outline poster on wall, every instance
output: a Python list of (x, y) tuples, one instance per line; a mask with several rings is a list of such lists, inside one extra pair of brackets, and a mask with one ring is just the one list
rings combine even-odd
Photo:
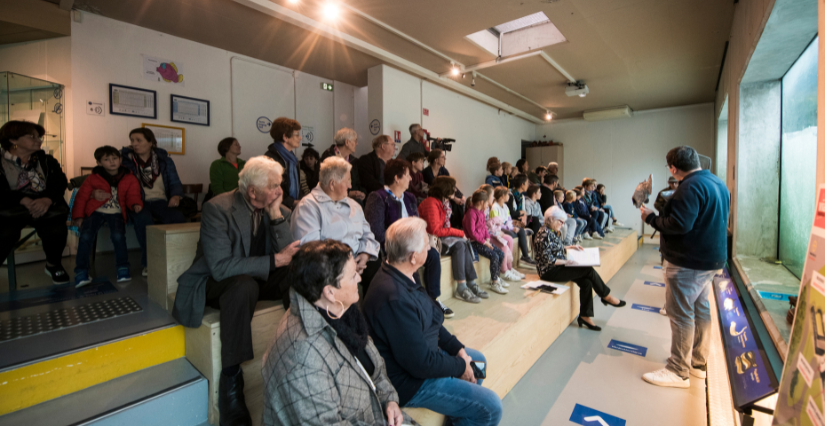
[(157, 141), (157, 147), (166, 150), (168, 154), (183, 155), (185, 154), (185, 129), (183, 128), (146, 123), (142, 123), (142, 127), (150, 129), (154, 134)]
[(171, 121), (176, 122), (209, 126), (210, 124), (210, 102), (206, 100), (197, 99), (171, 94)]
[(156, 100), (157, 96), (155, 91), (120, 85), (109, 84), (109, 96), (110, 114), (140, 117), (157, 119), (157, 109)]
[(142, 55), (142, 63), (143, 67), (142, 72), (144, 78), (156, 82), (169, 83), (181, 86), (184, 86), (184, 79), (183, 68), (179, 62), (158, 58), (146, 55)]
[(825, 425), (825, 355), (825, 252), (825, 185), (821, 185), (817, 191), (815, 214), (802, 275), (798, 301), (787, 354), (779, 389), (779, 395), (774, 415), (773, 425)]

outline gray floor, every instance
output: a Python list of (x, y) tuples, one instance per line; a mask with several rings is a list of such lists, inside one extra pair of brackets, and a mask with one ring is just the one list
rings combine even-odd
[[(141, 307), (142, 311), (21, 338), (0, 343), (0, 370), (15, 368), (28, 363), (67, 352), (94, 346), (135, 334), (171, 326), (174, 321), (166, 310), (148, 300), (146, 279), (141, 276), (140, 250), (131, 250), (129, 254), (132, 278), (131, 282), (117, 283), (114, 253), (98, 253), (92, 277), (105, 277), (117, 287), (117, 292), (56, 303), (34, 306), (0, 313), (0, 320), (5, 320), (39, 314), (53, 310), (78, 306), (130, 295)], [(18, 289), (22, 291), (53, 286), (51, 279), (44, 273), (45, 261), (16, 265)], [(0, 293), (8, 292), (8, 267), (0, 267)], [(63, 266), (73, 278), (74, 256), (63, 257)]]
[[(620, 309), (604, 306), (596, 299), (595, 322), (604, 328), (600, 333), (578, 328), (574, 323), (561, 335), (503, 400), (504, 418), (500, 425), (556, 425), (573, 424), (570, 419), (576, 403), (625, 420), (627, 425), (707, 425), (705, 381), (691, 378), (691, 388), (686, 390), (659, 388), (646, 383), (640, 378), (643, 373), (664, 367), (670, 345), (670, 328), (668, 319), (656, 313), (630, 309), (633, 303), (651, 306), (661, 306), (664, 302), (664, 288), (645, 285), (644, 281), (662, 282), (661, 270), (654, 269), (659, 259), (656, 245), (645, 244), (623, 267), (608, 284), (615, 296), (627, 301), (628, 305)], [(611, 339), (647, 347), (646, 357), (642, 357), (607, 348)], [(599, 422), (585, 422), (596, 426)]]

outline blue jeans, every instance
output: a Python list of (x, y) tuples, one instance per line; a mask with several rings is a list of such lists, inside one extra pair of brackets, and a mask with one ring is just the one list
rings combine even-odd
[(161, 224), (170, 224), (183, 223), (186, 221), (184, 216), (178, 209), (168, 207), (168, 201), (165, 199), (159, 200), (143, 201), (143, 208), (139, 214), (132, 211), (129, 212), (131, 218), (134, 223), (137, 238), (142, 251), (141, 263), (143, 267), (147, 267), (146, 231), (146, 227), (154, 225), (156, 220)]
[[(477, 385), (457, 378), (439, 378), (437, 379), (427, 379), (405, 407), (414, 407), (425, 408), (444, 415), (452, 420), (452, 424), (459, 426), (475, 426), (498, 425), (502, 416), (502, 402), (495, 392), (481, 386), (483, 380), (478, 380)], [(478, 351), (465, 347), (466, 352), (473, 360), (486, 362), (486, 358)]]
[(605, 205), (601, 207), (607, 213), (609, 218), (612, 219), (616, 218), (615, 217), (614, 212), (611, 205)]
[(706, 365), (709, 353), (711, 318), (711, 309), (709, 301), (709, 296), (712, 279), (720, 270), (703, 271), (685, 268), (674, 265), (669, 262), (664, 262), (663, 267), (666, 286), (666, 308), (671, 325), (672, 334), (671, 355), (668, 359), (666, 368), (683, 378), (689, 378), (689, 370), (691, 366), (702, 367)]
[(579, 218), (575, 218), (577, 224), (575, 236), (581, 236), (586, 230), (588, 222), (586, 220)]
[(108, 224), (112, 243), (113, 243), (117, 269), (129, 267), (125, 230), (126, 231), (125, 223), (121, 213), (110, 214), (106, 214), (98, 212), (94, 212), (88, 217), (84, 218), (79, 231), (79, 239), (77, 251), (75, 273), (81, 272), (89, 272), (91, 252), (94, 248), (94, 242), (97, 234), (104, 223)]

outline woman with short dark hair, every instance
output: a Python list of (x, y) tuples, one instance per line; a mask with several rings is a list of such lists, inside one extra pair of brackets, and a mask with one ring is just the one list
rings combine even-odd
[(290, 307), (281, 320), (271, 344), (263, 358), (264, 400), (263, 424), (267, 426), (280, 425), (327, 425), (332, 424), (399, 425), (412, 422), (399, 408), (398, 395), (387, 376), (385, 364), (369, 335), (366, 320), (355, 305), (359, 299), (358, 284), (361, 280), (350, 248), (339, 241), (329, 239), (305, 243), (291, 259), (288, 280), (291, 284)]
[(69, 282), (69, 277), (61, 262), (67, 239), (67, 225), (69, 211), (64, 195), (68, 185), (67, 179), (58, 161), (41, 149), (45, 130), (41, 125), (23, 121), (9, 121), (0, 128), (0, 201), (0, 262), (5, 260), (19, 240), (23, 227), (33, 227), (42, 241), (46, 259), (46, 271), (51, 277), (54, 284), (65, 284)]
[(284, 169), (281, 183), (281, 187), (283, 191), (283, 205), (291, 209), (297, 204), (297, 200), (301, 198), (300, 189), (300, 181), (298, 169), (298, 160), (293, 151), (299, 147), (302, 139), (301, 131), (302, 127), (298, 121), (284, 117), (280, 117), (273, 121), (270, 131), (270, 135), (273, 139), (273, 143), (269, 145), (265, 155), (278, 162)]
[(227, 137), (220, 141), (217, 148), (221, 158), (214, 161), (210, 167), (210, 189), (215, 196), (238, 188), (239, 174), (243, 169), (245, 161), (238, 157), (241, 153), (241, 147), (237, 139), (231, 137)]
[[(148, 276), (147, 266), (146, 227), (154, 225), (156, 220), (163, 224), (185, 223), (186, 219), (183, 214), (178, 208), (183, 197), (183, 188), (173, 160), (169, 156), (166, 150), (157, 147), (157, 141), (152, 130), (145, 128), (135, 128), (129, 134), (130, 146), (122, 148), (122, 165), (130, 170), (140, 183), (143, 208), (140, 212), (128, 212), (135, 226), (135, 232), (142, 251), (143, 276)], [(112, 195), (101, 190), (95, 190), (92, 196), (99, 200), (103, 197), (108, 198)]]

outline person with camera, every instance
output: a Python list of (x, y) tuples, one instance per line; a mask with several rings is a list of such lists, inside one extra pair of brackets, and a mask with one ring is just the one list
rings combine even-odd
[(440, 308), (414, 280), (414, 275), (426, 260), (429, 248), (426, 222), (419, 218), (409, 217), (397, 220), (387, 229), (385, 244), (387, 259), (376, 274), (367, 293), (362, 307), (375, 345), (385, 362), (388, 376), (398, 394), (399, 404), (403, 407), (418, 407), (428, 409), (452, 418), (456, 425), (498, 425), (502, 415), (502, 403), (496, 393), (481, 386), (486, 370), (486, 359), (480, 352), (466, 347), (443, 326), (444, 317)]
[(416, 123), (410, 125), (409, 130), (412, 137), (403, 146), (396, 158), (409, 161), (408, 156), (413, 153), (417, 152), (427, 156), (428, 152), (434, 149), (442, 149), (441, 138), (438, 138), (430, 144), (429, 150), (425, 145), (425, 141), (427, 136), (421, 125)]

